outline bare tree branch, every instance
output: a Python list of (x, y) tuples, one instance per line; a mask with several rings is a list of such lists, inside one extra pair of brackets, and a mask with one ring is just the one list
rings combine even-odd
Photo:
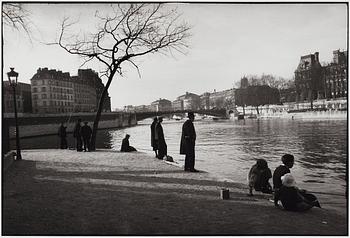
[(188, 48), (187, 39), (191, 36), (190, 31), (191, 27), (185, 22), (180, 22), (181, 15), (177, 13), (176, 9), (168, 10), (164, 8), (165, 4), (144, 4), (111, 4), (111, 11), (104, 13), (95, 11), (95, 16), (99, 23), (95, 33), (89, 34), (69, 33), (69, 30), (77, 23), (69, 21), (69, 18), (63, 19), (59, 36), (55, 44), (58, 45), (67, 52), (71, 54), (80, 56), (84, 61), (83, 65), (95, 59), (104, 65), (103, 76), (108, 78), (107, 82), (101, 97), (93, 128), (92, 143), (92, 147), (94, 148), (98, 124), (102, 109), (104, 99), (107, 94), (107, 91), (116, 73), (123, 77), (122, 67), (125, 63), (131, 63), (136, 69), (141, 78), (140, 70), (134, 59), (145, 55), (154, 53), (172, 56), (174, 52), (185, 54)]
[(4, 25), (8, 26), (19, 31), (24, 30), (25, 34), (26, 33), (30, 40), (31, 40), (31, 29), (30, 25), (32, 24), (30, 20), (30, 16), (31, 14), (28, 10), (24, 9), (22, 4), (20, 3), (3, 3), (2, 8), (2, 18)]

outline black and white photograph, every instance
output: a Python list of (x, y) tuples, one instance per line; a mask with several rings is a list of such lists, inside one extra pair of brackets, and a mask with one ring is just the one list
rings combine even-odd
[(2, 105), (2, 213), (2, 236), (228, 236), (349, 236), (348, 173), (348, 84), (349, 2), (266, 2), (128, 1), (2, 1)]

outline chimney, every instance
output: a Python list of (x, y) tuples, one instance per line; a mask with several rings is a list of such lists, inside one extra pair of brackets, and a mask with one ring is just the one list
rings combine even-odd
[(319, 52), (315, 52), (315, 61), (318, 62), (319, 62)]

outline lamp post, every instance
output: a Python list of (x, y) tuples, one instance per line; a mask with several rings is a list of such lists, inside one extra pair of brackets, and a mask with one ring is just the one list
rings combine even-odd
[(13, 89), (14, 108), (15, 117), (16, 135), (16, 160), (20, 160), (22, 159), (21, 155), (20, 146), (19, 133), (17, 117), (17, 110), (16, 93), (16, 89), (18, 77), (19, 74), (13, 70), (15, 69), (10, 67), (11, 71), (7, 73), (8, 78), (10, 85)]

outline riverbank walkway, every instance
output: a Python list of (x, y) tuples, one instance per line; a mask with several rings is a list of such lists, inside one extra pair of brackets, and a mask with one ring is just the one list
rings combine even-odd
[[(258, 194), (252, 197), (247, 196), (247, 185), (217, 181), (205, 172), (192, 173), (183, 171), (182, 167), (172, 165), (141, 152), (125, 153), (108, 150), (100, 150), (88, 153), (69, 150), (57, 150), (22, 150), (23, 160), (14, 162), (3, 174), (2, 235), (275, 235), (348, 235), (348, 226), (346, 213), (339, 213), (333, 210), (316, 208), (304, 213), (288, 212), (275, 207), (266, 195)], [(228, 188), (230, 192), (230, 200), (220, 199), (220, 188)]]

